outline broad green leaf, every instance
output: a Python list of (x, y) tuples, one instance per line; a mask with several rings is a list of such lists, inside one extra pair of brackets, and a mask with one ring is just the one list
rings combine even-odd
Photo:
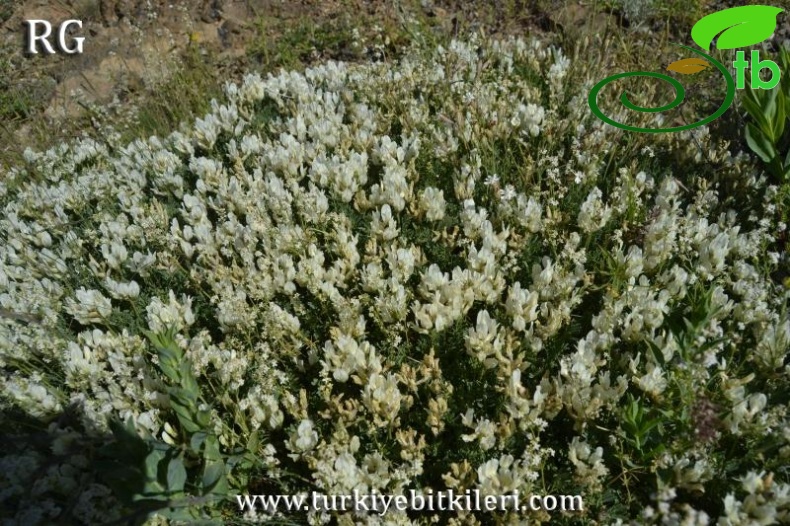
[(222, 456), (219, 447), (218, 438), (214, 435), (207, 435), (205, 442), (205, 446), (204, 457), (207, 461), (210, 460), (217, 460), (222, 461)]
[(211, 423), (211, 412), (208, 410), (198, 410), (196, 414), (196, 420), (197, 424), (203, 428), (208, 428)]
[(199, 522), (195, 520), (194, 514), (192, 508), (180, 507), (176, 507), (172, 508), (168, 508), (164, 510), (159, 510), (158, 515), (162, 516), (176, 523), (184, 523), (192, 525), (203, 524), (205, 522)]
[(776, 155), (776, 152), (773, 145), (758, 128), (751, 123), (747, 123), (746, 136), (747, 143), (754, 153), (758, 155), (765, 163), (770, 163)]
[(168, 465), (167, 478), (168, 491), (173, 492), (179, 492), (183, 491), (187, 476), (186, 470), (180, 457), (176, 457), (171, 459)]
[(756, 96), (748, 90), (743, 90), (742, 93), (741, 101), (748, 114), (757, 121), (759, 129), (768, 129), (769, 124)]
[[(785, 72), (790, 71), (790, 47), (782, 46), (780, 49), (780, 56), (779, 63), (781, 72)], [(790, 99), (790, 76), (786, 74), (781, 76), (780, 84), (782, 91), (787, 98)]]
[(776, 17), (784, 9), (762, 5), (748, 5), (722, 10), (703, 17), (692, 27), (691, 36), (695, 43), (708, 52), (714, 39), (719, 36), (716, 46), (719, 49), (730, 49), (749, 46), (759, 43), (771, 36), (774, 32), (777, 24)]
[(775, 144), (779, 142), (784, 132), (786, 119), (787, 119), (785, 102), (785, 96), (781, 91), (780, 87), (775, 88), (776, 113), (773, 122), (773, 141)]
[(142, 331), (153, 345), (158, 348), (164, 345), (160, 337), (160, 335), (155, 332), (148, 330), (144, 330)]
[(220, 460), (207, 462), (204, 469), (202, 480), (202, 485), (204, 494), (211, 493), (222, 493), (223, 491), (227, 491), (227, 483), (225, 477), (225, 464)]
[(165, 376), (172, 381), (178, 381), (178, 374), (177, 370), (175, 366), (175, 362), (169, 359), (160, 359), (159, 365), (160, 369)]
[(170, 407), (175, 412), (182, 427), (189, 433), (193, 433), (201, 430), (200, 425), (194, 421), (195, 415), (197, 408), (193, 400), (190, 400), (188, 397), (182, 396), (184, 390), (176, 389), (170, 391)]
[(655, 418), (645, 422), (641, 422), (641, 425), (639, 433), (639, 437), (644, 437), (648, 435), (650, 431), (657, 427), (662, 421), (660, 418)]
[(662, 351), (653, 341), (647, 341), (648, 345), (652, 352), (658, 364), (662, 367), (666, 365), (664, 356)]
[(258, 430), (254, 430), (250, 435), (247, 446), (247, 450), (251, 453), (255, 454), (257, 451), (260, 443), (260, 439)]
[(145, 460), (145, 465), (146, 477), (150, 480), (156, 480), (158, 475), (159, 463), (165, 458), (165, 454), (161, 450), (153, 449), (148, 455)]
[(184, 389), (177, 387), (168, 389), (171, 404), (176, 403), (188, 408), (193, 412), (197, 412), (198, 402), (197, 398), (190, 392)]
[(183, 359), (180, 364), (181, 387), (191, 393), (196, 399), (199, 395), (200, 390), (196, 380), (192, 372), (192, 367), (190, 361), (186, 359)]
[[(762, 106), (765, 114), (769, 122), (772, 123), (775, 119), (777, 111), (777, 100), (778, 89), (772, 89), (765, 94)], [(762, 130), (772, 132), (774, 126), (770, 126), (769, 130)]]
[(194, 453), (199, 453), (201, 449), (203, 444), (208, 436), (206, 432), (202, 431), (198, 431), (193, 434), (190, 440), (190, 447)]

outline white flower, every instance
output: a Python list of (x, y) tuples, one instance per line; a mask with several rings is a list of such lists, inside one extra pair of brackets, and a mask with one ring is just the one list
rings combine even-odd
[(102, 295), (98, 290), (87, 290), (81, 286), (75, 293), (75, 297), (66, 299), (64, 307), (66, 311), (73, 316), (79, 323), (86, 325), (103, 322), (109, 317), (112, 311), (112, 307), (111, 300)]
[(516, 109), (516, 113), (515, 120), (524, 132), (533, 137), (538, 136), (545, 118), (545, 112), (544, 108), (532, 103), (528, 104), (519, 104)]
[(169, 294), (169, 301), (166, 305), (159, 297), (153, 297), (146, 308), (148, 325), (151, 331), (156, 332), (161, 332), (170, 327), (179, 331), (188, 326), (192, 325), (196, 321), (191, 308), (192, 298), (183, 295), (180, 303), (176, 298), (175, 292), (170, 289)]
[(658, 396), (667, 388), (667, 380), (663, 370), (660, 366), (652, 364), (648, 364), (648, 373), (640, 377), (636, 377), (633, 379), (637, 386), (642, 390), (654, 397)]
[(389, 204), (384, 204), (380, 210), (376, 209), (373, 213), (373, 218), (371, 224), (371, 228), (372, 232), (379, 236), (385, 241), (389, 241), (394, 239), (398, 236), (399, 232), (396, 222), (394, 218)]
[(348, 335), (340, 333), (334, 341), (326, 341), (324, 347), (324, 351), (327, 361), (327, 365), (331, 368), (334, 379), (340, 382), (346, 382), (351, 374), (361, 371), (366, 367), (368, 357), (373, 351), (372, 346), (366, 342), (358, 343), (355, 339)]
[(116, 281), (108, 276), (105, 280), (105, 286), (110, 295), (115, 299), (132, 299), (138, 297), (140, 292), (140, 287), (137, 282), (133, 280), (126, 283)]
[(500, 350), (502, 343), (498, 335), (499, 325), (489, 314), (486, 310), (481, 310), (478, 314), (475, 328), (468, 329), (464, 339), (468, 352), (482, 362), (488, 367), (492, 367), (496, 365), (496, 360), (492, 357), (496, 352)]
[(522, 288), (520, 283), (516, 282), (510, 289), (505, 304), (508, 314), (513, 318), (512, 327), (519, 331), (526, 331), (527, 325), (533, 323), (537, 318), (537, 313), (539, 294)]
[(505, 188), (501, 190), (500, 195), (500, 199), (504, 201), (509, 201), (516, 197), (517, 193), (512, 185), (508, 184)]
[(605, 226), (611, 216), (612, 212), (611, 208), (603, 204), (602, 199), (602, 191), (596, 186), (588, 195), (588, 196), (581, 206), (578, 218), (578, 222), (583, 231), (587, 233), (591, 233), (596, 231)]
[(318, 444), (318, 433), (315, 431), (313, 421), (309, 419), (303, 419), (299, 424), (296, 430), (291, 435), (289, 441), (289, 449), (297, 453), (303, 453), (311, 450)]
[(383, 426), (394, 422), (397, 418), (400, 409), (402, 397), (397, 384), (397, 378), (391, 373), (385, 376), (374, 372), (370, 377), (364, 389), (362, 399), (365, 406), (373, 415), (376, 425)]
[(433, 187), (427, 187), (420, 195), (420, 208), (425, 214), (428, 221), (438, 221), (444, 218), (445, 214), (446, 204), (442, 190), (437, 189)]
[(494, 174), (489, 176), (484, 180), (484, 184), (488, 186), (492, 186), (498, 184), (500, 180), (498, 174)]

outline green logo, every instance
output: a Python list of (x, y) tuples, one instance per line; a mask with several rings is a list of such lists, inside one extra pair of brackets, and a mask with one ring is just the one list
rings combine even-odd
[[(720, 107), (711, 115), (693, 123), (666, 128), (644, 128), (620, 123), (606, 116), (597, 105), (598, 94), (610, 82), (629, 77), (647, 77), (656, 78), (669, 83), (675, 89), (675, 97), (669, 104), (654, 108), (638, 106), (630, 101), (625, 92), (621, 93), (620, 101), (628, 109), (641, 112), (655, 113), (670, 110), (682, 104), (685, 98), (685, 90), (679, 81), (666, 74), (651, 72), (633, 72), (621, 73), (605, 78), (594, 86), (588, 95), (588, 102), (593, 113), (604, 122), (624, 130), (647, 133), (659, 133), (683, 131), (707, 124), (722, 115), (733, 102), (736, 89), (745, 89), (746, 70), (751, 66), (750, 79), (752, 88), (770, 90), (780, 82), (780, 69), (774, 61), (760, 60), (759, 51), (751, 51), (750, 61), (746, 60), (744, 51), (738, 51), (733, 66), (736, 70), (737, 82), (723, 64), (704, 52), (684, 45), (678, 45), (698, 56), (675, 61), (666, 68), (670, 71), (683, 74), (693, 74), (713, 66), (722, 74), (727, 86), (726, 95)], [(749, 46), (759, 43), (771, 36), (775, 30), (777, 15), (784, 9), (761, 5), (751, 5), (727, 9), (710, 14), (699, 20), (691, 30), (692, 40), (702, 49), (709, 52), (714, 40), (717, 49), (731, 49)], [(768, 69), (771, 74), (770, 80), (763, 81), (759, 75), (762, 69)]]

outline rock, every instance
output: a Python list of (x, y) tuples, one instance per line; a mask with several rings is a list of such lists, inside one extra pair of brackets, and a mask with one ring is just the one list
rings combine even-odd
[(224, 3), (220, 0), (204, 0), (201, 10), (201, 20), (206, 23), (210, 23), (222, 19), (222, 5)]

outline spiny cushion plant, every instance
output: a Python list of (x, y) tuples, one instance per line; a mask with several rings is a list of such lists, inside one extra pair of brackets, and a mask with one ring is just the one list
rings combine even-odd
[[(705, 130), (647, 137), (610, 128), (590, 115), (585, 96), (601, 72), (535, 40), (476, 41), (429, 49), (417, 48), (396, 64), (345, 65), (331, 62), (300, 73), (247, 77), (189, 129), (126, 144), (83, 141), (25, 155), (27, 164), (7, 170), (0, 184), (0, 321), (4, 427), (12, 433), (0, 470), (4, 514), (20, 524), (98, 524), (121, 519), (141, 523), (247, 522), (369, 524), (511, 524), (766, 524), (790, 521), (790, 441), (787, 291), (775, 281), (776, 193), (746, 154), (733, 155)], [(397, 493), (426, 489), (582, 496), (585, 509), (571, 512), (403, 512), (375, 513), (239, 511), (234, 494)]]

